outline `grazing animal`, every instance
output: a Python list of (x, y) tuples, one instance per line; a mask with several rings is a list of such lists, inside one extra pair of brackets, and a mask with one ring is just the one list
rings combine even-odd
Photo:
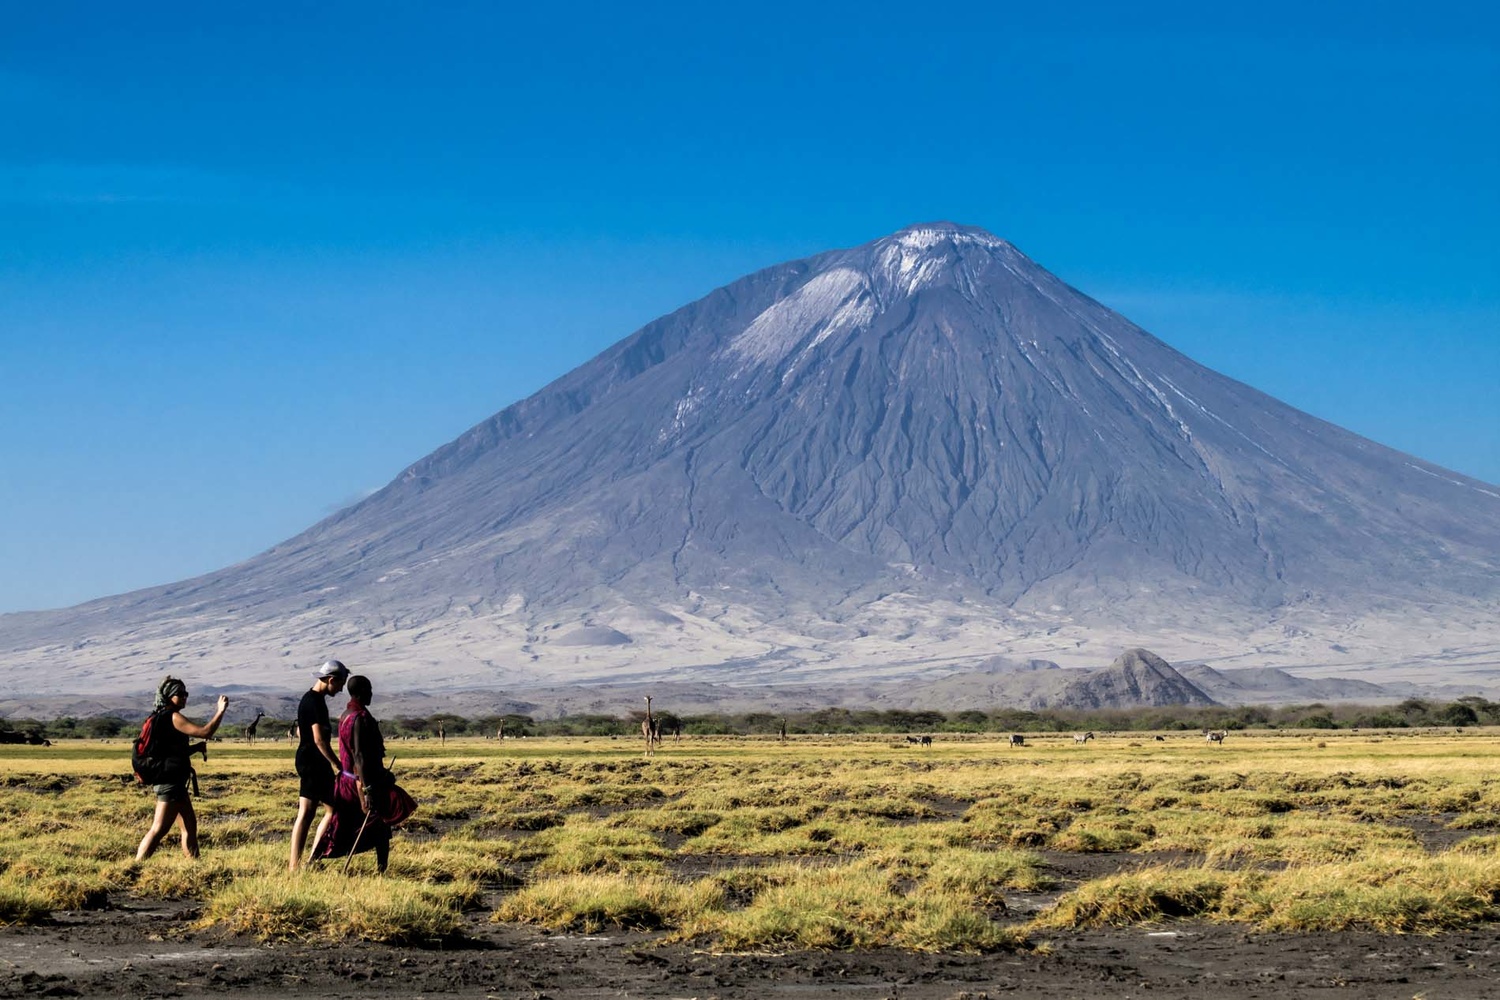
[(646, 706), (646, 717), (642, 722), (641, 727), (646, 746), (645, 756), (654, 756), (655, 747), (661, 743), (660, 721), (652, 714), (651, 701), (651, 696), (645, 696)]
[(499, 723), (495, 739), (502, 740), (505, 738), (504, 726), (504, 722), (503, 720)]
[(1019, 734), (1012, 734), (1009, 739), (1009, 745), (1013, 747), (1021, 746), (1025, 746), (1025, 739), (1023, 735)]
[(1154, 740), (1160, 742), (1165, 742), (1165, 737), (1161, 735), (1154, 736)]
[(1210, 743), (1222, 745), (1227, 734), (1227, 731), (1211, 731), (1206, 734), (1206, 740)]
[(437, 729), (437, 736), (440, 742), (441, 743), (445, 744), (445, 729), (443, 724), (439, 722)]
[(246, 741), (253, 743), (256, 737), (259, 720), (266, 714), (262, 711), (258, 711), (257, 717), (245, 726), (244, 734)]
[(924, 734), (920, 737), (919, 742), (922, 746), (931, 746), (933, 742), (931, 735)]
[(779, 737), (781, 741), (786, 741), (787, 737), (787, 725), (785, 717), (782, 717), (779, 726)]
[(907, 735), (905, 738), (907, 743), (916, 745), (921, 743), (918, 737)]
[(1095, 734), (1092, 731), (1081, 734), (1075, 734), (1074, 737), (1075, 743), (1081, 745), (1085, 744), (1089, 740), (1095, 738)]

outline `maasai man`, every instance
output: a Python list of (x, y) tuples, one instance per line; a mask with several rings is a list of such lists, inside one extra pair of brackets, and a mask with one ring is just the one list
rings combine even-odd
[(391, 830), (407, 819), (417, 808), (416, 801), (396, 784), (393, 776), (384, 763), (384, 743), (378, 722), (367, 710), (374, 694), (368, 677), (353, 674), (347, 681), (348, 703), (339, 723), (339, 753), (341, 772), (335, 781), (332, 816), (313, 851), (314, 858), (342, 857), (372, 849), (376, 850), (377, 870), (384, 873), (388, 863)]

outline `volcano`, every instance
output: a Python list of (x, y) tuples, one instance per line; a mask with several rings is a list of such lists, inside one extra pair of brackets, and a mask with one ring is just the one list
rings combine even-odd
[(382, 490), (249, 561), (194, 579), (56, 611), (0, 616), (0, 664), (8, 687), (26, 670), (27, 691), (139, 690), (174, 666), (208, 683), (284, 685), (331, 652), (402, 689), (516, 688), (667, 679), (740, 685), (880, 681), (958, 671), (996, 655), (1096, 666), (1137, 645), (1193, 661), (1459, 682), (1500, 666), (1500, 489), (1360, 438), (1197, 364), (980, 229), (944, 223), (915, 226), (862, 246), (768, 267), (660, 319), (412, 465)]

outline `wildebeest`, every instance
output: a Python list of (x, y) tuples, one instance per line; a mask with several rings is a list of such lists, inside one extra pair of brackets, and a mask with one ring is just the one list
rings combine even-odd
[(51, 747), (51, 741), (38, 733), (0, 732), (0, 743), (9, 744), (26, 744)]
[(1023, 735), (1019, 734), (1012, 734), (1009, 739), (1009, 745), (1013, 747), (1025, 745), (1025, 739)]

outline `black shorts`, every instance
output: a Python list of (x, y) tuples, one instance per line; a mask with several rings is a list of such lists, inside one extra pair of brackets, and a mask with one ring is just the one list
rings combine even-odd
[(316, 760), (297, 761), (297, 770), (300, 781), (299, 796), (320, 803), (331, 803), (333, 798), (336, 774), (320, 755)]

